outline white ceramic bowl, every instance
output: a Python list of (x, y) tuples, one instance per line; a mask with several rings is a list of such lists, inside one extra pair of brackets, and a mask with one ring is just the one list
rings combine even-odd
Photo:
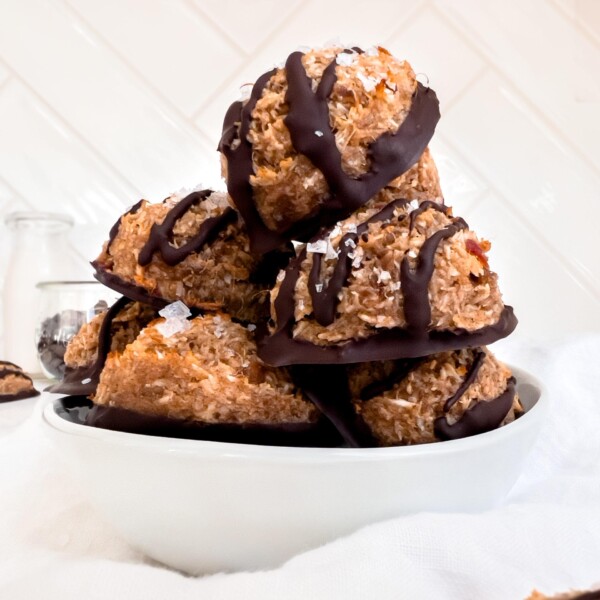
[(111, 431), (71, 423), (56, 414), (56, 402), (49, 402), (43, 413), (46, 428), (72, 466), (77, 477), (93, 503), (133, 546), (167, 565), (193, 574), (274, 567), (298, 553), (349, 533), (366, 524), (418, 511), (481, 511), (500, 503), (517, 479), (523, 463), (539, 431), (547, 407), (541, 385), (533, 376), (513, 367), (526, 414), (508, 426), (470, 438), (411, 447), (356, 449), (283, 448), (162, 438)]

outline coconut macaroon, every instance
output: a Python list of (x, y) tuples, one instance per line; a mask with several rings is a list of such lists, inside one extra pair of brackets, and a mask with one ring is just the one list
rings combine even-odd
[(33, 397), (39, 395), (39, 392), (34, 388), (32, 380), (29, 376), (25, 374), (21, 368), (13, 363), (6, 361), (0, 361), (0, 403)]
[(142, 414), (210, 424), (270, 424), (311, 423), (319, 420), (320, 414), (314, 405), (304, 399), (285, 369), (276, 369), (265, 366), (256, 354), (255, 343), (249, 330), (223, 314), (209, 314), (186, 320), (187, 313), (175, 309), (172, 314), (153, 322), (121, 353), (109, 353), (93, 403), (103, 406), (116, 407)]
[[(147, 324), (158, 316), (157, 310), (149, 305), (133, 301), (126, 304), (111, 319), (109, 335), (110, 336), (109, 349), (114, 352), (122, 352), (127, 345), (133, 341)], [(98, 350), (100, 342), (102, 327), (109, 312), (108, 308), (94, 317), (90, 322), (84, 324), (73, 338), (68, 343), (64, 358), (67, 368), (72, 369), (84, 368), (92, 364), (98, 357)]]
[(122, 216), (111, 232), (110, 238), (104, 245), (102, 252), (93, 264), (96, 270), (96, 276), (101, 282), (131, 298), (160, 306), (180, 299), (189, 306), (209, 310), (223, 309), (241, 320), (254, 321), (267, 311), (267, 300), (268, 291), (265, 283), (258, 283), (253, 280), (260, 262), (250, 254), (248, 238), (236, 212), (228, 204), (226, 194), (204, 190), (187, 195), (184, 199), (174, 195), (158, 205), (143, 200)]
[(355, 408), (380, 444), (385, 446), (427, 443), (442, 440), (455, 439), (489, 431), (512, 421), (522, 410), (509, 368), (499, 361), (485, 347), (440, 353), (420, 359), (380, 363), (375, 369), (366, 364), (349, 367), (350, 388)]
[(486, 253), (490, 246), (489, 242), (478, 239), (463, 220), (452, 216), (450, 208), (431, 202), (408, 202), (402, 199), (390, 202), (383, 207), (369, 204), (296, 250), (299, 254), (279, 276), (271, 295), (271, 312), (274, 323), (270, 336), (262, 340), (259, 355), (269, 364), (349, 363), (421, 356), (441, 351), (488, 344), (511, 333), (517, 323), (511, 308), (504, 306), (497, 283), (497, 276), (489, 268)]
[(398, 197), (442, 200), (437, 171), (427, 147), (439, 118), (438, 100), (434, 92), (417, 82), (415, 74), (408, 63), (397, 59), (381, 47), (366, 50), (330, 47), (323, 49), (291, 53), (283, 67), (264, 74), (254, 85), (249, 100), (233, 103), (225, 118), (220, 146), (223, 171), (231, 198), (247, 224), (253, 248), (260, 251), (275, 247), (283, 239), (298, 238), (316, 228), (347, 216), (387, 186), (397, 191)]
[(95, 392), (108, 352), (122, 352), (128, 344), (133, 341), (147, 324), (158, 316), (157, 310), (149, 305), (133, 301), (123, 296), (109, 308), (96, 316), (89, 322), (84, 324), (73, 338), (68, 343), (64, 358), (66, 367), (62, 380), (48, 387), (46, 391), (69, 394), (89, 395)]

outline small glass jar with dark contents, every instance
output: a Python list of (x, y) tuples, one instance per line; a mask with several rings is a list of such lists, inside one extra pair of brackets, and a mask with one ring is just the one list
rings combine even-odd
[(58, 281), (54, 282), (41, 282), (36, 286), (40, 291), (40, 311), (36, 331), (36, 341), (38, 356), (43, 374), (50, 379), (60, 379), (64, 376), (65, 366), (64, 356), (69, 341), (83, 325), (114, 303), (118, 297), (116, 293), (95, 281)]

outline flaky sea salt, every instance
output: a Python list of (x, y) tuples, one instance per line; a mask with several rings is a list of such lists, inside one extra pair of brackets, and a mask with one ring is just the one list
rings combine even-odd
[(280, 270), (276, 278), (277, 282), (282, 282), (285, 278), (285, 272), (284, 270)]
[(325, 255), (326, 259), (333, 259), (337, 258), (339, 253), (333, 246), (330, 240), (328, 240), (327, 245), (327, 247)]
[(168, 337), (189, 329), (192, 325), (186, 319), (192, 315), (189, 309), (182, 301), (176, 301), (166, 306), (159, 311), (159, 315), (163, 317), (165, 321), (156, 325), (156, 328), (163, 337)]
[(323, 289), (323, 284), (321, 283), (319, 283), (315, 285), (315, 289), (317, 293), (321, 293)]
[(319, 130), (315, 130), (314, 133), (317, 137), (323, 137), (324, 134), (323, 131)]
[(337, 54), (336, 59), (336, 63), (341, 66), (351, 66), (356, 59), (357, 55), (353, 52), (351, 53), (346, 52)]
[(417, 254), (414, 250), (411, 250), (407, 253), (410, 258), (417, 258), (418, 255)]
[(167, 319), (187, 318), (191, 316), (191, 313), (189, 309), (182, 301), (179, 300), (166, 306), (159, 311), (159, 315)]
[(364, 51), (364, 54), (367, 56), (378, 56), (379, 54), (379, 50), (377, 47), (373, 46), (371, 46)]
[(391, 275), (388, 271), (384, 270), (381, 270), (378, 275), (378, 278), (377, 283), (384, 283), (391, 280)]
[(356, 76), (363, 86), (366, 92), (372, 92), (376, 87), (379, 82), (376, 78), (366, 76), (359, 72), (356, 75)]
[(339, 236), (342, 232), (341, 228), (339, 224), (336, 224), (331, 231), (328, 236), (330, 240), (334, 239)]
[(419, 204), (418, 200), (414, 199), (410, 201), (408, 205), (408, 210), (411, 212), (416, 209), (419, 208)]
[(252, 332), (256, 330), (256, 325), (254, 324), (250, 324), (247, 326), (247, 330), (250, 332)]
[(308, 253), (312, 253), (325, 254), (328, 248), (328, 240), (320, 239), (313, 243), (308, 242), (307, 247)]
[(157, 330), (163, 337), (168, 338), (176, 334), (189, 329), (191, 325), (187, 320), (183, 319), (176, 319), (170, 318), (156, 325)]
[(359, 268), (361, 264), (364, 253), (364, 252), (361, 247), (357, 247), (355, 251), (353, 260), (352, 265), (355, 269)]
[(250, 98), (253, 86), (253, 84), (248, 83), (243, 85), (240, 88), (240, 95), (239, 100), (243, 102), (247, 101)]
[(356, 242), (351, 238), (349, 238), (345, 240), (344, 245), (347, 247), (356, 248)]

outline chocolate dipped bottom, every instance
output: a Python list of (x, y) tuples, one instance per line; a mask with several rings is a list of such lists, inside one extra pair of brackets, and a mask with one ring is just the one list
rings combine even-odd
[[(273, 445), (290, 445), (366, 447), (420, 443), (459, 438), (485, 432), (513, 419), (521, 411), (509, 370), (484, 349), (459, 351), (425, 358), (353, 365), (304, 365), (288, 369), (267, 367), (257, 356), (251, 331), (222, 314), (199, 315), (191, 319), (169, 316), (148, 321), (148, 315), (140, 315), (141, 306), (123, 298), (98, 319), (102, 325), (92, 323), (72, 341), (69, 353), (90, 364), (73, 374), (88, 376), (83, 380), (68, 380), (62, 389), (75, 389), (80, 384), (77, 403), (89, 409), (80, 422), (91, 426), (151, 435)], [(79, 402), (86, 394), (93, 396), (94, 405)], [(91, 340), (97, 334), (96, 348)]]
[(275, 69), (264, 74), (254, 84), (249, 99), (232, 104), (225, 117), (219, 149), (224, 157), (224, 170), (230, 195), (246, 224), (253, 252), (262, 254), (280, 246), (287, 240), (306, 240), (321, 227), (344, 219), (388, 186), (409, 199), (417, 198), (442, 200), (436, 167), (426, 149), (439, 119), (439, 104), (434, 91), (418, 83), (408, 63), (396, 59), (381, 47), (365, 53), (360, 49), (327, 48), (306, 53), (294, 52), (287, 58), (284, 69)]
[(487, 432), (512, 421), (523, 412), (515, 387), (515, 381), (509, 369), (495, 358), (485, 347), (437, 354), (423, 358), (351, 365), (306, 365), (293, 367), (294, 381), (334, 424), (348, 445), (354, 447), (409, 445), (457, 439)]
[(495, 273), (490, 271), (486, 255), (490, 243), (478, 240), (463, 219), (452, 216), (448, 207), (432, 202), (419, 202), (397, 199), (381, 207), (376, 202), (366, 206), (332, 228), (325, 229), (304, 246), (281, 274), (271, 295), (273, 328), (259, 340), (259, 356), (267, 363), (277, 366), (289, 364), (337, 364), (419, 357), (439, 352), (487, 345), (510, 334), (518, 324), (511, 307), (503, 306)]
[(340, 447), (343, 442), (337, 431), (326, 419), (322, 418), (313, 423), (282, 423), (274, 424), (252, 423), (226, 423), (212, 424), (145, 414), (117, 407), (95, 405), (92, 401), (84, 396), (68, 396), (60, 399), (57, 413), (67, 420), (76, 424), (129, 433), (173, 438), (259, 445), (301, 447)]

